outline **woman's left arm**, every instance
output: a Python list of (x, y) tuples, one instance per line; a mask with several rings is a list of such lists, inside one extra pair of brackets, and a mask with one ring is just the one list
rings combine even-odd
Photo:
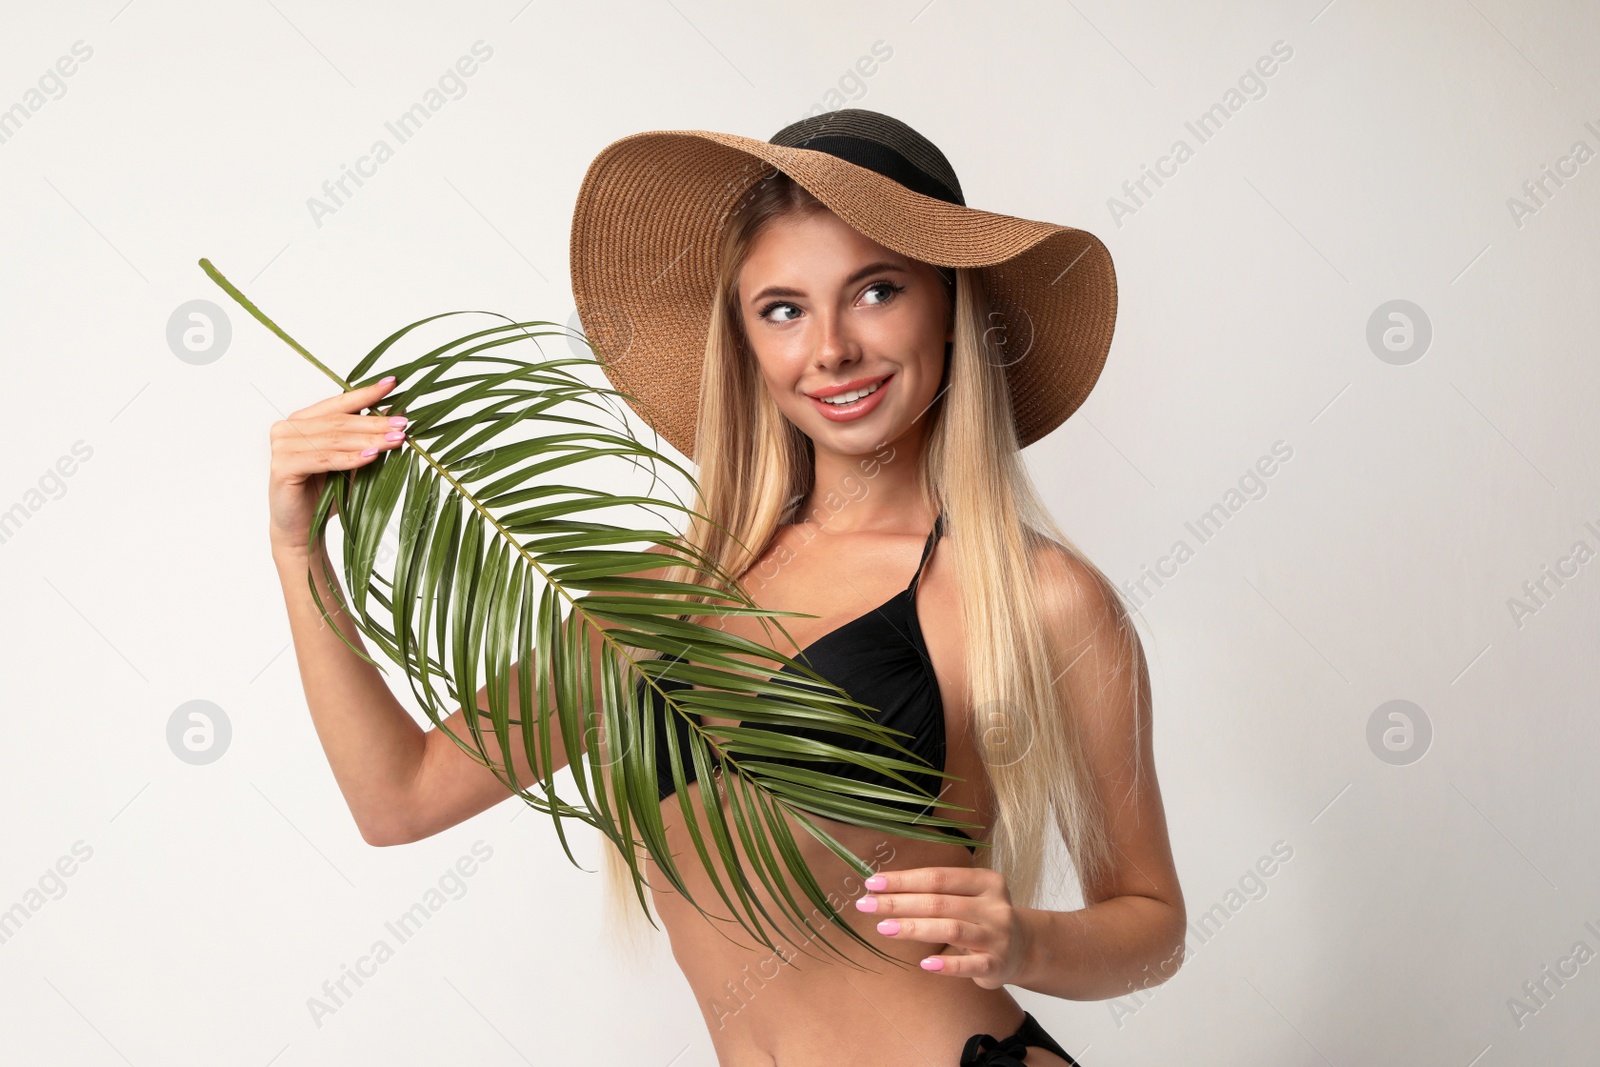
[[(1172, 854), (1154, 763), (1148, 668), (1137, 641), (1124, 641), (1119, 631), (1119, 607), (1074, 559), (1052, 553), (1039, 569), (1047, 632), (1065, 675), (1069, 706), (1076, 717), (1106, 820), (1112, 856), (1105, 872), (1084, 882), (1084, 909), (1059, 911), (1012, 906), (1002, 875), (984, 868), (927, 868), (882, 872), (865, 883), (870, 893), (857, 906), (882, 915), (881, 934), (949, 944), (947, 952), (921, 961), (924, 969), (973, 980), (988, 989), (1010, 984), (1065, 999), (1098, 1000), (1122, 996), (1169, 979), (1183, 962), (1186, 913)], [(1137, 701), (1128, 682), (1137, 677)]]
[[(1080, 1000), (1108, 999), (1168, 980), (1182, 964), (1187, 920), (1154, 764), (1149, 670), (1137, 639), (1122, 640), (1119, 633), (1119, 607), (1079, 564), (1063, 553), (1047, 553), (1052, 564), (1040, 568), (1046, 604), (1044, 615), (1051, 642), (1067, 668), (1064, 681), (1106, 817), (1111, 846), (1111, 864), (1100, 878), (1088, 880), (1084, 888), (1085, 908), (1069, 911), (1014, 909), (1023, 949), (1012, 983), (1047, 995)], [(1129, 677), (1137, 677), (1137, 703), (1130, 692)]]

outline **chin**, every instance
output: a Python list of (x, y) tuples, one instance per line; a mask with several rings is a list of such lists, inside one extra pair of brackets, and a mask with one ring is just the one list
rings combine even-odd
[(840, 455), (866, 456), (875, 454), (886, 445), (903, 437), (910, 427), (896, 424), (887, 430), (881, 429), (869, 430), (864, 427), (841, 428), (829, 426), (814, 434), (807, 434), (815, 448), (820, 448)]

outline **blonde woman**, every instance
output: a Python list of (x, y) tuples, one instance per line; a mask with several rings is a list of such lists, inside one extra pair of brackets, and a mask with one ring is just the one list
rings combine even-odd
[[(741, 943), (672, 891), (643, 856), (651, 901), (724, 1065), (1057, 1065), (1078, 1063), (1005, 989), (1009, 985), (1072, 1000), (1105, 999), (1166, 980), (1181, 963), (1185, 914), (1154, 769), (1147, 671), (1139, 640), (1114, 585), (1063, 536), (1033, 489), (1019, 451), (1063, 422), (1084, 400), (1103, 367), (1115, 317), (1115, 275), (1104, 245), (1084, 231), (969, 208), (944, 153), (906, 124), (870, 110), (846, 109), (794, 122), (767, 142), (707, 131), (657, 131), (617, 140), (591, 163), (573, 215), (573, 285), (581, 320), (610, 377), (661, 435), (695, 461), (701, 498), (685, 539), (737, 575), (761, 606), (816, 616), (787, 624), (795, 655), (912, 739), (905, 744), (950, 779), (927, 775), (934, 814), (986, 827), (968, 845), (887, 835), (841, 821), (817, 820), (878, 873), (861, 881), (813, 836), (794, 834), (813, 875), (856, 928), (904, 966), (857, 967), (806, 956), (791, 942), (772, 953)], [(418, 841), (508, 798), (505, 786), (448, 738), (419, 728), (373, 670), (325, 629), (307, 588), (305, 531), (324, 472), (360, 466), (401, 439), (383, 416), (361, 414), (393, 386), (384, 382), (312, 405), (274, 429), (272, 529), (308, 702), (323, 746), (363, 837), (374, 845)], [(1052, 841), (1070, 858), (1085, 907), (1045, 908)], [(660, 763), (657, 786), (672, 851), (691, 851), (669, 763)], [(619, 923), (645, 921), (625, 894), (625, 862), (607, 851), (608, 886)], [(762, 642), (760, 622), (727, 615), (725, 630)], [(695, 901), (715, 898), (708, 875), (686, 864)], [(691, 727), (656, 704), (658, 736)], [(872, 785), (894, 783), (843, 764), (834, 771)], [(513, 766), (521, 783), (537, 778), (519, 754)], [(443, 727), (470, 738), (459, 710)], [(688, 578), (687, 568), (665, 566), (651, 576)]]

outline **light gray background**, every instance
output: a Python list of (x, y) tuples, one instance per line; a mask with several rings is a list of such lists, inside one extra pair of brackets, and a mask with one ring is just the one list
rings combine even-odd
[[(314, 352), (342, 372), (388, 331), (431, 312), (473, 307), (566, 321), (569, 211), (587, 162), (611, 139), (650, 128), (712, 128), (763, 138), (819, 103), (851, 103), (903, 117), (947, 151), (974, 206), (1090, 228), (1109, 244), (1120, 272), (1121, 313), (1107, 371), (1081, 414), (1025, 453), (1061, 524), (1113, 578), (1132, 582), (1184, 540), (1195, 553), (1139, 598), (1155, 684), (1158, 769), (1191, 921), (1191, 959), (1175, 979), (1138, 1001), (1076, 1003), (1015, 992), (1085, 1064), (1574, 1064), (1594, 1061), (1600, 962), (1586, 962), (1540, 1006), (1522, 984), (1600, 948), (1600, 881), (1594, 845), (1600, 483), (1593, 430), (1600, 161), (1589, 161), (1522, 218), (1508, 201), (1581, 142), (1600, 151), (1599, 14), (1582, 4), (1496, 0), (963, 4), (951, 0), (770, 6), (720, 1), (365, 3), (110, 1), (7, 6), (0, 32), (0, 108), (40, 103), (0, 147), (5, 446), (0, 455), (0, 511), (22, 507), (0, 546), (4, 605), (1, 907), (14, 911), (0, 954), (0, 1060), (52, 1064), (634, 1063), (681, 1067), (715, 1062), (697, 1010), (662, 943), (655, 968), (631, 971), (601, 948), (599, 878), (569, 865), (546, 820), (509, 802), (427, 842), (380, 851), (360, 841), (308, 721), (264, 530), (268, 424), (331, 391), (325, 379), (228, 301), (195, 265), (205, 255)], [(314, 222), (306, 201), (359, 156), (480, 39), (493, 57), (334, 214)], [(494, 851), (424, 928), (320, 1026), (306, 1006), (480, 840)], [(194, 298), (228, 306), (234, 338), (221, 359), (195, 366), (168, 348), (168, 316)], [(1401, 298), (1424, 309), (1433, 338), (1422, 358), (1396, 366), (1368, 347), (1368, 317)], [(200, 766), (172, 754), (168, 721), (189, 700), (212, 701), (232, 728), (227, 751)], [(1422, 758), (1397, 766), (1368, 744), (1369, 719), (1389, 700), (1412, 701), (1433, 732)], [(1280, 40), (1294, 53), (1204, 145), (1185, 129)], [(1108, 201), (1183, 137), (1195, 153), (1133, 212), (1115, 218)], [(57, 97), (27, 95), (78, 40), (92, 49)], [(1525, 583), (1563, 565), (1571, 576), (1518, 618)], [(1246, 475), (1277, 441), (1293, 453), (1255, 487)], [(1204, 544), (1186, 525), (1220, 503), (1228, 519)], [(857, 81), (847, 72), (881, 40), (893, 56)], [(1257, 882), (1250, 872), (1281, 841), (1293, 857)], [(56, 883), (47, 875), (77, 844), (89, 856)]]

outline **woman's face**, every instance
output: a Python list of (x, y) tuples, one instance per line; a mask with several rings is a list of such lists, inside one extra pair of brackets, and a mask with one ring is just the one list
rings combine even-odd
[[(739, 311), (763, 378), (782, 413), (821, 449), (852, 456), (870, 453), (916, 428), (942, 386), (945, 343), (954, 337), (944, 283), (935, 268), (892, 252), (857, 232), (829, 210), (801, 218), (775, 218), (760, 232), (742, 269), (738, 283)], [(842, 405), (827, 403), (863, 390), (872, 392)]]

